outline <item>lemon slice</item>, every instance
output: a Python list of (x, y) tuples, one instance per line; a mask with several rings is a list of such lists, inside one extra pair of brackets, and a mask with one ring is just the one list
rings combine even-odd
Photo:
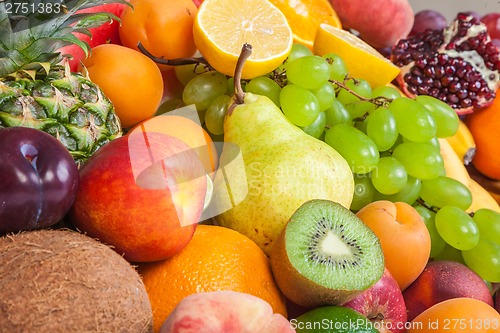
[(371, 46), (353, 34), (345, 30), (326, 24), (321, 24), (318, 29), (315, 38), (313, 46), (313, 53), (320, 55), (324, 55), (328, 53), (334, 53), (340, 56), (346, 64), (350, 76), (367, 80), (373, 88), (390, 83), (399, 73), (400, 69)]
[(278, 7), (284, 14), (292, 30), (294, 42), (305, 45), (312, 49), (315, 36), (318, 28), (321, 23), (325, 23), (337, 27), (341, 28), (341, 22), (337, 14), (328, 0), (296, 0), (292, 1), (288, 0), (268, 0)]
[(242, 74), (243, 79), (248, 79), (266, 74), (278, 67), (286, 58), (290, 52), (293, 41), (291, 29), (283, 13), (275, 6), (267, 0), (205, 0), (199, 8), (194, 22), (193, 33), (195, 43), (199, 51), (213, 68), (222, 73), (233, 77), (236, 63), (244, 43), (252, 44), (252, 54), (245, 63)]

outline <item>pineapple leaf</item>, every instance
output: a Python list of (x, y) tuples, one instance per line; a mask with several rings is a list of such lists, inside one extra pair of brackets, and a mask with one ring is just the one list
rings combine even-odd
[(13, 26), (13, 21), (7, 15), (0, 0), (0, 42), (0, 79), (16, 71), (33, 62), (46, 62), (57, 63), (63, 58), (58, 51), (61, 47), (72, 44), (79, 45), (87, 55), (90, 48), (88, 43), (83, 42), (73, 35), (73, 31), (90, 35), (89, 28), (96, 27), (113, 20), (120, 20), (117, 16), (110, 13), (101, 12), (87, 13), (76, 13), (80, 10), (111, 3), (122, 3), (131, 6), (126, 0), (67, 0), (65, 3), (68, 9), (64, 15), (40, 19), (30, 14), (14, 22), (17, 26)]

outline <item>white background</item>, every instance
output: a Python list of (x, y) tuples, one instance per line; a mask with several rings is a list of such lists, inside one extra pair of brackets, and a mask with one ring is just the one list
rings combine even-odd
[(475, 11), (483, 15), (490, 12), (500, 12), (500, 0), (409, 0), (409, 2), (412, 6), (415, 13), (424, 9), (433, 9), (438, 11), (445, 15), (449, 22), (461, 11)]

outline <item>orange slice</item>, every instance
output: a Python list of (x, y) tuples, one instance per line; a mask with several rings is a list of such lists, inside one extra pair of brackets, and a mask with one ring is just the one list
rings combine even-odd
[(313, 53), (320, 55), (324, 55), (328, 53), (334, 53), (340, 56), (346, 64), (350, 76), (367, 80), (373, 88), (390, 83), (399, 73), (400, 69), (371, 46), (353, 34), (345, 30), (326, 24), (321, 24), (317, 31), (313, 46)]
[(286, 18), (278, 8), (266, 0), (205, 0), (199, 8), (194, 23), (193, 32), (195, 44), (200, 52), (212, 67), (224, 74), (233, 76), (237, 60), (244, 42), (253, 46), (252, 54), (245, 64), (242, 75), (243, 79), (248, 79), (266, 74), (278, 67), (286, 58), (290, 52), (293, 41), (292, 33)]
[(287, 19), (292, 30), (294, 41), (305, 45), (312, 49), (316, 32), (320, 24), (324, 23), (341, 28), (341, 22), (337, 14), (328, 0), (296, 0), (292, 1), (288, 0), (268, 0), (281, 10)]

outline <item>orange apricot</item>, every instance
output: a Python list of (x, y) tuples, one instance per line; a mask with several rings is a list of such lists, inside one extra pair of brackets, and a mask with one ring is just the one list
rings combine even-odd
[(419, 275), (425, 267), (429, 258), (431, 242), (428, 230), (419, 214), (412, 206), (402, 202), (393, 202), (382, 200), (370, 203), (355, 214), (379, 237), (383, 251), (385, 260), (385, 265), (394, 277), (402, 290), (409, 286)]
[(471, 298), (453, 298), (438, 303), (429, 308), (416, 317), (409, 325), (407, 333), (496, 333), (500, 332), (500, 315), (494, 308), (482, 301)]

